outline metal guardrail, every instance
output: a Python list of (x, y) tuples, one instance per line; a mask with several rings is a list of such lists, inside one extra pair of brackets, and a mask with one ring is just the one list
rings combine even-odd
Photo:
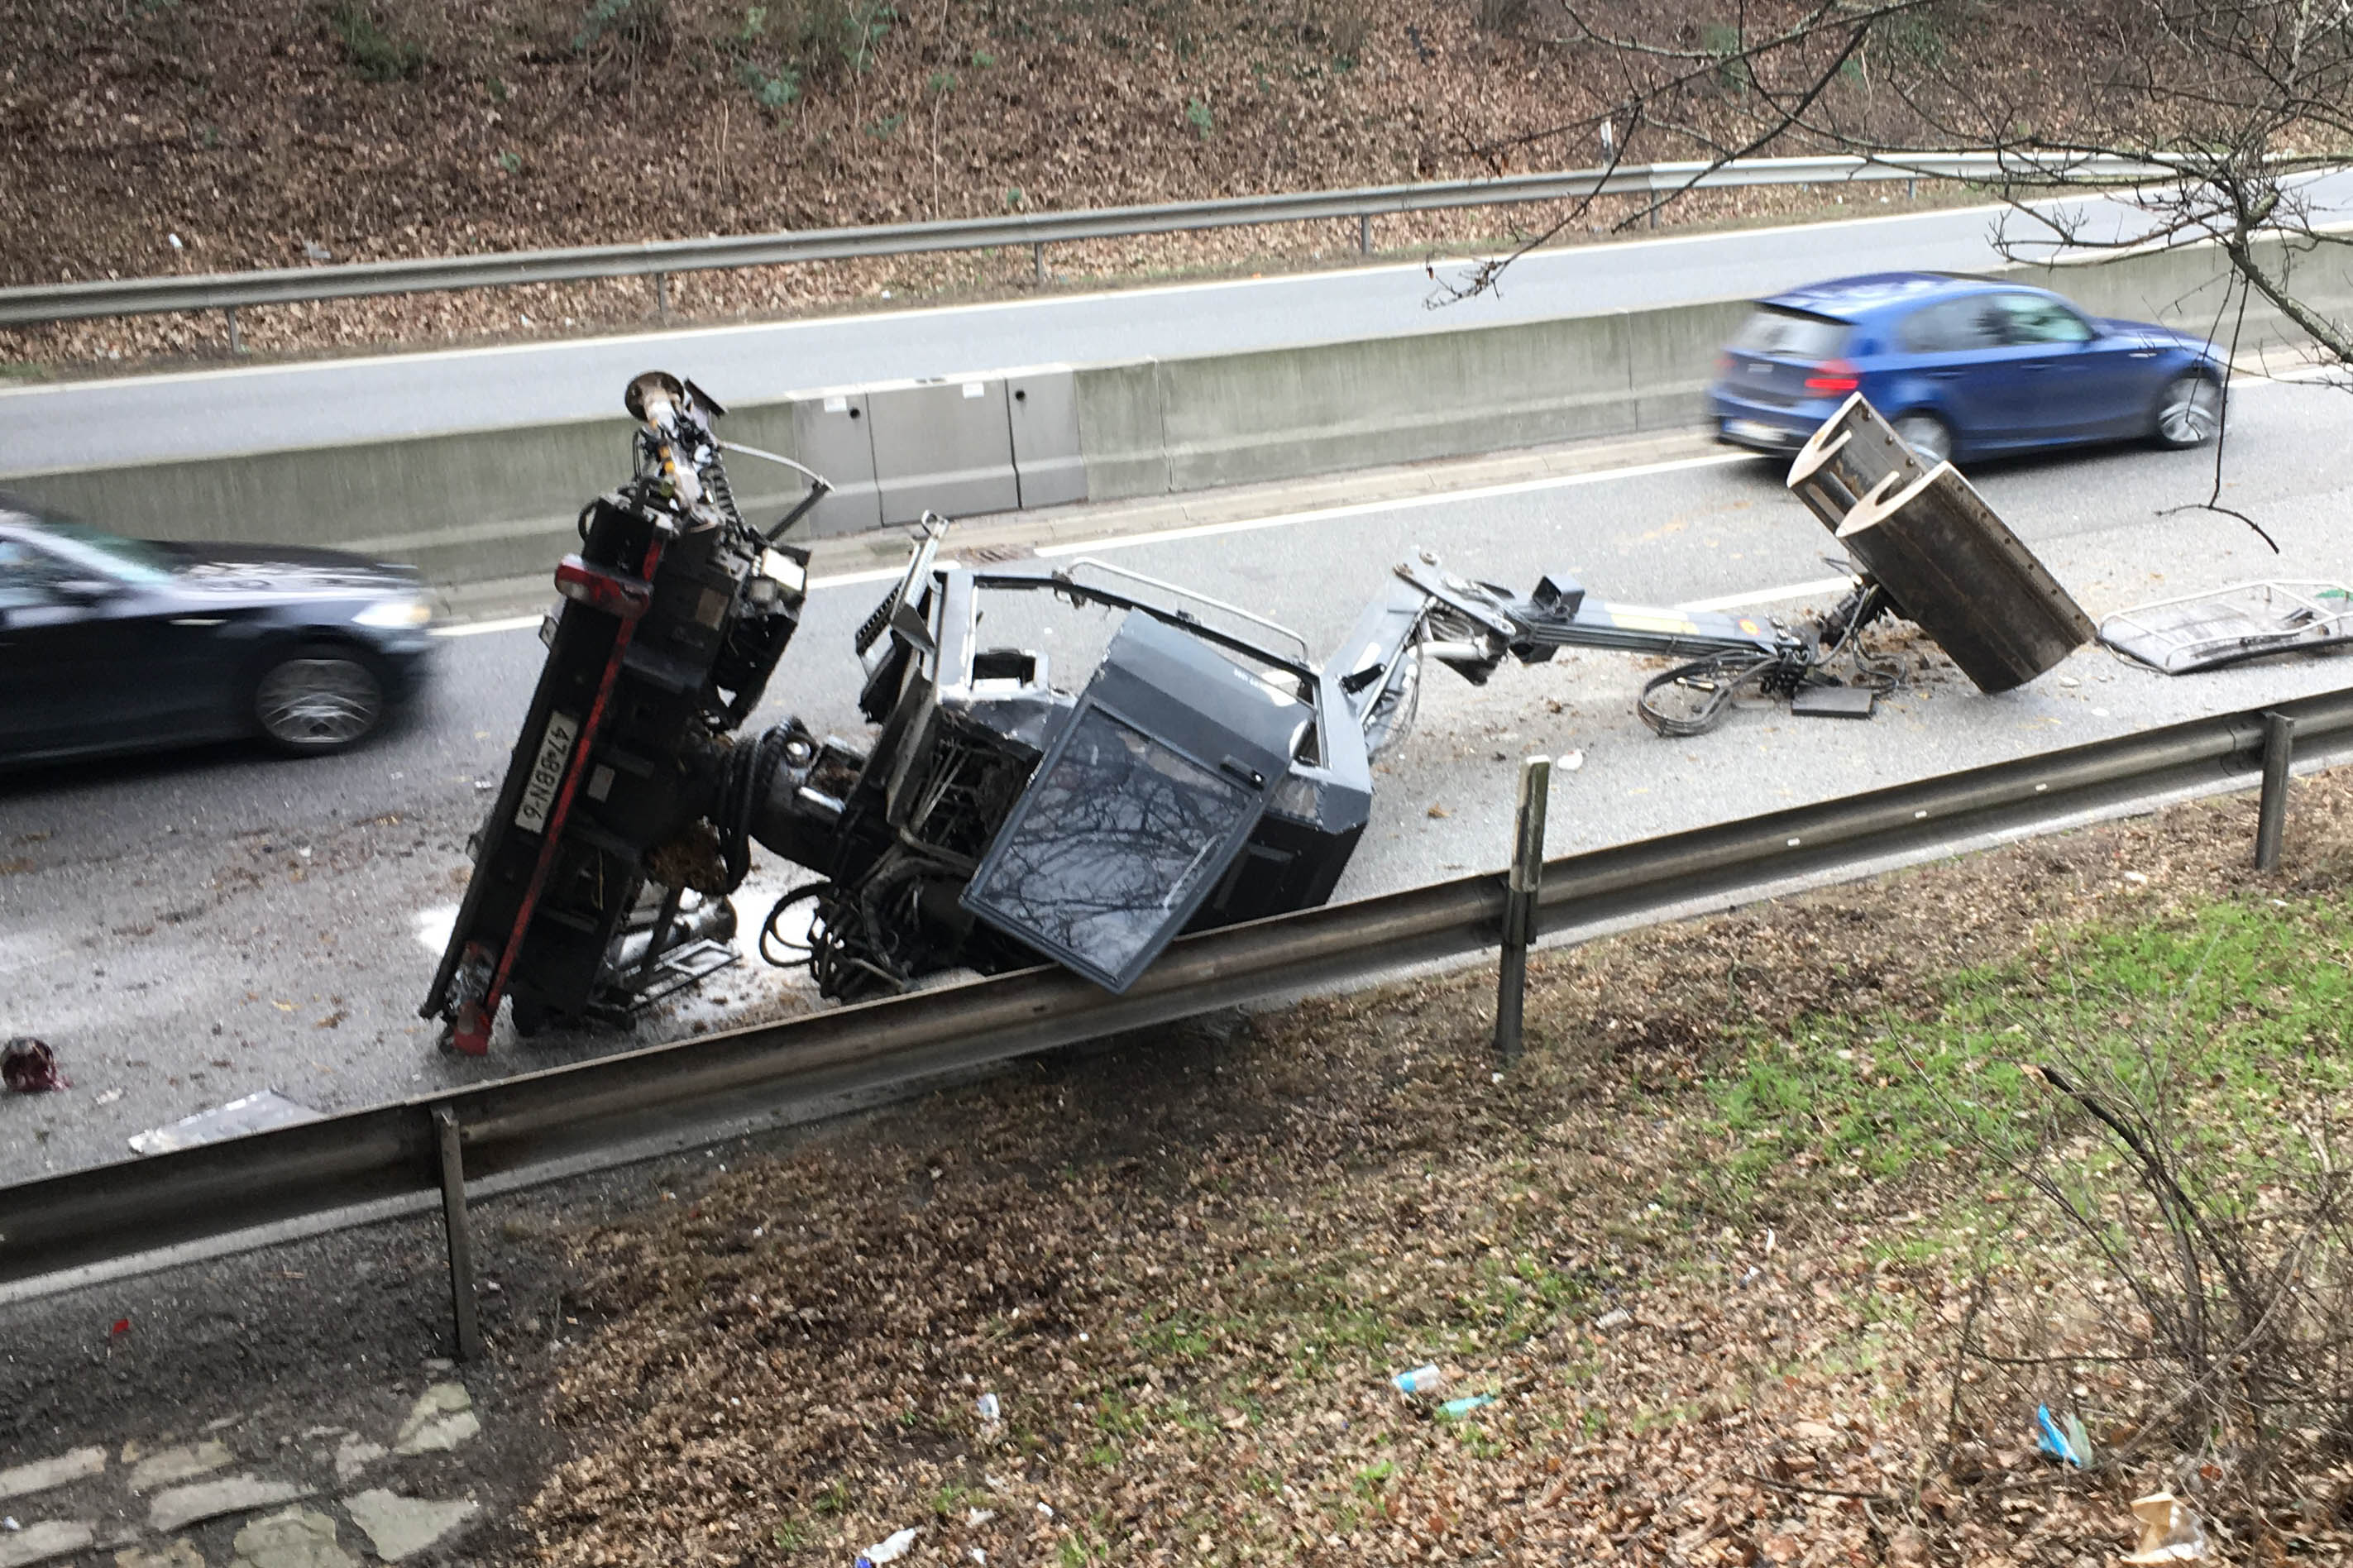
[[(1503, 877), (1490, 874), (1194, 935), (1176, 942), (1127, 994), (1114, 996), (1059, 968), (1045, 967), (570, 1065), (205, 1146), (0, 1188), (0, 1286), (365, 1206), (441, 1196), (462, 1282), (467, 1181), (551, 1171), (661, 1134), (711, 1142), (710, 1123), (782, 1100), (807, 1100), (964, 1069), (1040, 1049), (1496, 947), (1509, 896)], [(1556, 859), (1543, 867), (1535, 930), (1556, 933), (1652, 917), (1800, 878), (1958, 851), (1997, 834), (2028, 832), (2076, 814), (2265, 769), (2264, 829), (2275, 854), (2288, 742), (2353, 732), (2353, 687), (2261, 710), (2201, 720), (1768, 815)], [(460, 1321), (471, 1300), (470, 1282), (459, 1296)]]
[(436, 258), (423, 258), (214, 274), (0, 288), (0, 326), (136, 314), (216, 310), (369, 296), (651, 275), (665, 310), (669, 273), (983, 248), (1030, 247), (1039, 279), (1047, 244), (1278, 223), (1356, 217), (1360, 250), (1370, 253), (1370, 219), (1383, 215), (1570, 199), (1609, 194), (1672, 194), (1687, 189), (1918, 179), (2034, 181), (2057, 175), (2122, 182), (2164, 176), (2158, 167), (2115, 156), (2030, 159), (2015, 154), (1954, 153), (1865, 157), (1850, 155), (1677, 163), (1032, 215)]

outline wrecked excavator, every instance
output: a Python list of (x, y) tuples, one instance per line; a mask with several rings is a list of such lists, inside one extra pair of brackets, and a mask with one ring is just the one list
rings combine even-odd
[[(818, 734), (798, 720), (743, 734), (802, 617), (809, 555), (782, 536), (827, 490), (813, 472), (801, 503), (765, 531), (746, 522), (733, 502), (722, 452), (790, 462), (719, 439), (720, 404), (691, 384), (655, 371), (632, 381), (624, 401), (637, 426), (631, 479), (579, 514), (580, 550), (558, 565), (544, 667), (500, 792), (474, 843), (474, 874), (422, 1013), (447, 1021), (453, 1048), (480, 1054), (504, 1001), (521, 1034), (581, 1019), (616, 1023), (734, 961), (733, 904), (756, 844), (815, 874), (771, 908), (757, 938), (764, 958), (806, 966), (824, 996), (847, 1002), (895, 993), (945, 969), (997, 973), (1051, 960), (1114, 992), (1127, 988), (1177, 933), (1314, 907), (1329, 898), (1372, 811), (1372, 761), (1406, 734), (1430, 663), (1482, 684), (1506, 658), (1536, 664), (1564, 647), (1610, 648), (1683, 659), (1644, 687), (1640, 710), (1662, 734), (1698, 733), (1744, 691), (1864, 715), (1883, 679), (1860, 658), (1860, 634), (1885, 614), (1914, 619), (1988, 692), (2030, 680), (2090, 636), (2090, 623), (1948, 465), (1926, 465), (1857, 397), (1799, 456), (1789, 483), (1859, 563), (1853, 592), (1816, 625), (1602, 603), (1565, 573), (1546, 575), (1527, 595), (1449, 574), (1429, 556), (1402, 565), (1332, 661), (1317, 662), (1299, 637), (1245, 610), (1091, 560), (960, 565), (941, 556), (945, 522), (926, 515), (903, 574), (856, 632), (864, 743)], [(1040, 649), (992, 645), (980, 631), (987, 605), (1039, 595), (1113, 613), (1120, 621), (1100, 658), (1066, 683)]]

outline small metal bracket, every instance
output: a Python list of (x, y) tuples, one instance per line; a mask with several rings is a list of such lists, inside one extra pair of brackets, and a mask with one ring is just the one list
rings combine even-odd
[(1494, 1045), (1496, 1058), (1508, 1066), (1521, 1056), (1527, 952), (1536, 934), (1537, 901), (1541, 880), (1551, 759), (1540, 755), (1524, 759), (1520, 773), (1515, 816), (1513, 861), (1507, 875), (1499, 967)]
[(2264, 873), (2276, 869), (2281, 853), (2292, 763), (2295, 724), (2293, 717), (2274, 710), (2263, 712), (2263, 773), (2254, 857), (2255, 869)]
[(475, 1294), (473, 1257), (465, 1192), (460, 1127), (454, 1111), (446, 1105), (433, 1109), (451, 1282), (451, 1295), (458, 1359), (477, 1362), (484, 1355)]

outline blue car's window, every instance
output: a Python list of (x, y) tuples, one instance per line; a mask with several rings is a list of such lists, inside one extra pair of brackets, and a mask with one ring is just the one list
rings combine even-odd
[(1848, 322), (1765, 306), (1751, 313), (1728, 345), (1736, 352), (1816, 362), (1837, 357), (1852, 328)]
[(2060, 301), (2044, 296), (2007, 292), (1994, 297), (2000, 303), (2007, 321), (2006, 342), (2017, 345), (2070, 343), (2089, 341), (2094, 334), (2088, 323)]
[(1962, 353), (2001, 346), (2008, 339), (2008, 314), (1996, 302), (1998, 296), (1979, 294), (1943, 301), (1919, 310), (1905, 320), (1898, 331), (1899, 341), (1906, 352), (1916, 353)]

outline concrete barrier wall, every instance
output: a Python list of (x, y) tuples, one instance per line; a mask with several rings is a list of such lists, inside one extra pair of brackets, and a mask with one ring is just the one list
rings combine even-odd
[[(1035, 494), (1062, 500), (1102, 500), (1137, 497), (1696, 424), (1715, 353), (1747, 307), (1735, 300), (1375, 340), (992, 376), (987, 406), (1013, 413), (1003, 462), (1017, 473), (1016, 451), (1036, 455)], [(121, 531), (156, 537), (329, 544), (415, 563), (443, 583), (538, 573), (572, 543), (576, 509), (625, 475), (630, 426), (619, 416), (608, 420), (14, 479), (7, 488)], [(873, 422), (896, 407), (920, 411), (926, 395), (878, 388), (871, 418), (864, 389), (841, 389), (734, 409), (723, 430), (730, 439), (807, 461), (844, 483), (812, 521), (814, 537), (868, 530), (925, 500), (923, 442), (884, 438)], [(2055, 288), (2100, 315), (2155, 320), (2203, 332), (2217, 327), (2228, 271), (2219, 253), (2208, 247), (2132, 256), (2099, 265), (2015, 269), (2021, 279)], [(2334, 247), (2289, 258), (2297, 296), (2332, 314), (2353, 309), (2353, 247)], [(747, 516), (776, 515), (800, 493), (799, 480), (774, 465), (740, 458), (729, 465)], [(990, 461), (960, 450), (928, 465), (963, 494), (1013, 494), (1012, 480), (975, 475)], [(2257, 297), (2247, 310), (2242, 348), (2300, 338), (2277, 309)]]

